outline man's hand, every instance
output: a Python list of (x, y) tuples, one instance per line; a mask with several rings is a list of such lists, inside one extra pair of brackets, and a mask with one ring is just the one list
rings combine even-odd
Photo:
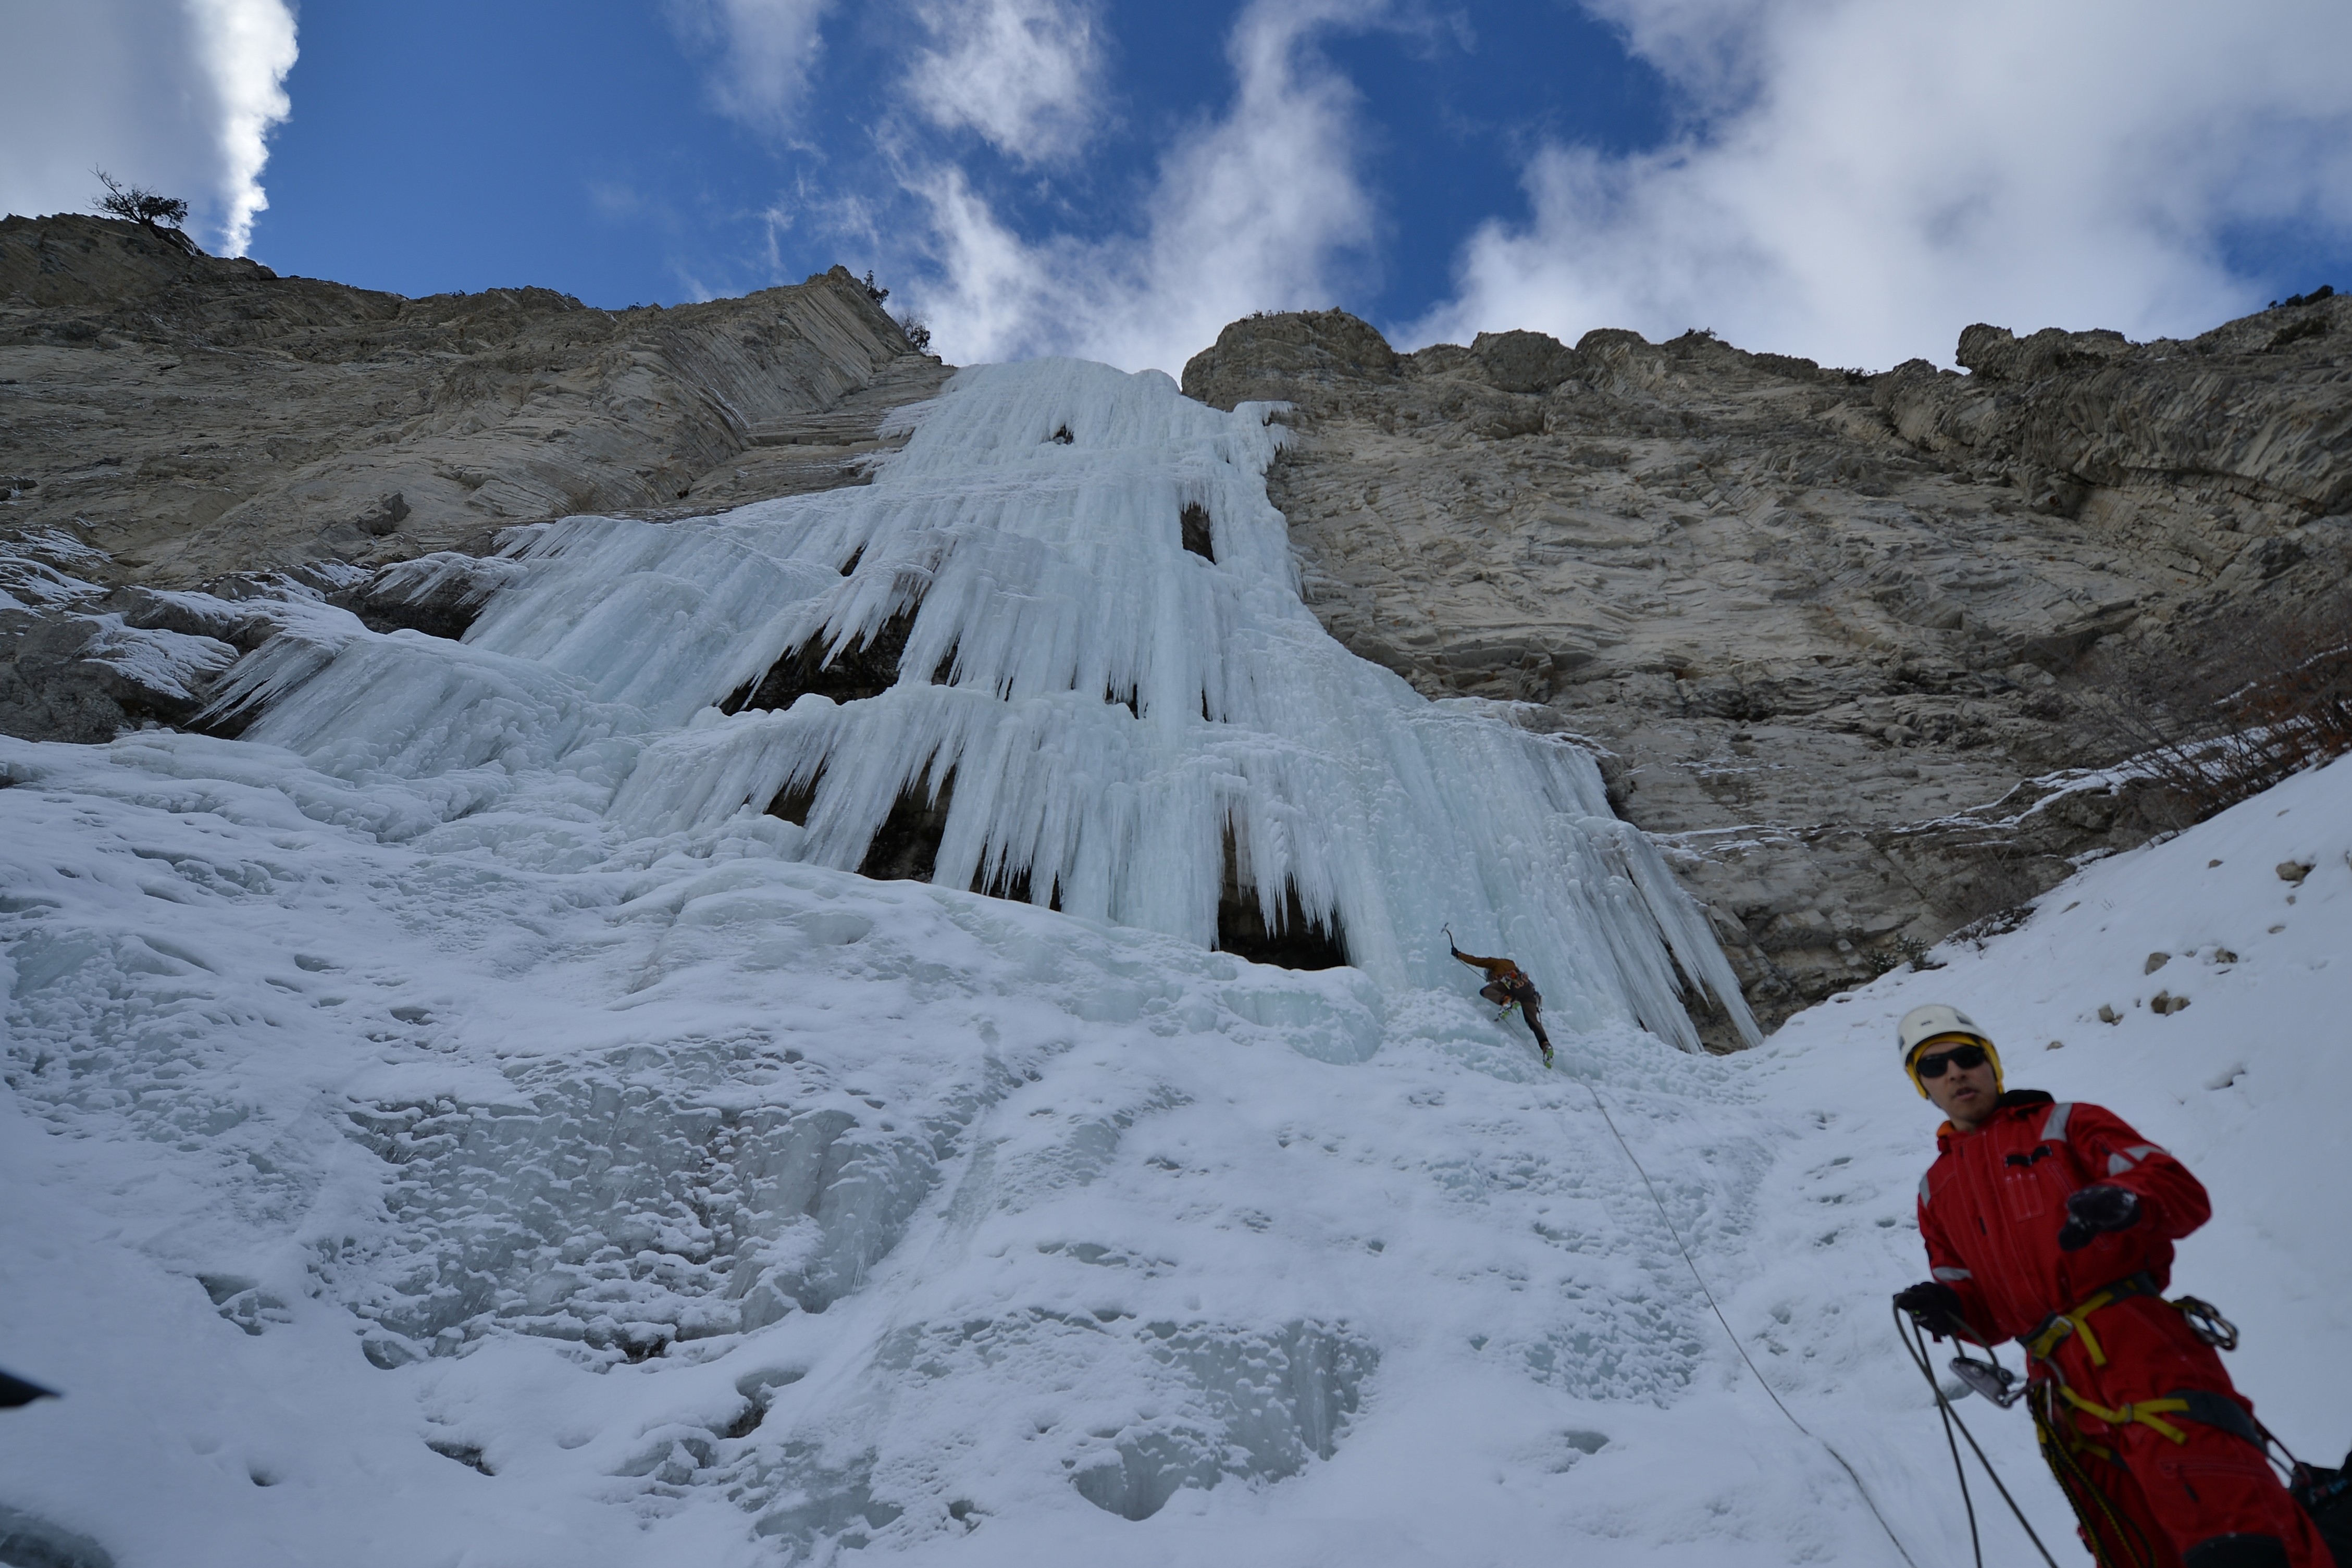
[(1934, 1281), (1919, 1282), (1895, 1293), (1893, 1299), (1896, 1309), (1908, 1312), (1932, 1335), (1939, 1340), (1948, 1337), (1974, 1340), (1976, 1336), (1967, 1326), (1963, 1304), (1958, 1293), (1948, 1285)]
[(2138, 1222), (2142, 1208), (2138, 1196), (2125, 1188), (2105, 1185), (2095, 1185), (2079, 1189), (2069, 1197), (2066, 1206), (2068, 1217), (2057, 1238), (2061, 1251), (2073, 1252), (2086, 1248), (2097, 1234), (2121, 1231)]

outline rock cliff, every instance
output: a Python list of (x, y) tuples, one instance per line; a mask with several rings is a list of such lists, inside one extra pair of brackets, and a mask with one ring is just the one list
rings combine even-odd
[(2322, 594), (2344, 581), (2352, 517), (2352, 300), (2326, 297), (2273, 308), (2189, 340), (2130, 344), (2115, 333), (1968, 329), (1958, 347), (1964, 375), (1915, 361), (1877, 376), (1736, 349), (1701, 332), (1656, 345), (1623, 329), (1589, 332), (1574, 348), (1528, 331), (1398, 354), (1367, 324), (1335, 310), (1236, 321), (1186, 368), (1184, 390), (1203, 401), (1287, 400), (1296, 437), (1269, 482), (1289, 521), (1309, 600), (1334, 635), (1427, 692), (1520, 702), (1522, 722), (1576, 732), (1606, 747), (1619, 810), (1673, 845), (1685, 883), (1706, 903), (1759, 1014), (1772, 1021), (2055, 883), (2084, 854), (2136, 843), (2156, 829), (2127, 793), (2063, 771), (2111, 759), (2071, 718), (2080, 660), (2105, 638), (2165, 650), (2236, 606)]
[[(62, 215), (0, 220), (0, 534), (50, 541), (12, 580), (55, 568), (110, 598), (39, 583), (0, 618), (0, 729), (67, 739), (105, 738), (123, 721), (182, 718), (193, 705), (185, 682), (144, 682), (155, 661), (121, 655), (126, 630), (237, 641), (234, 627), (194, 623), (169, 592), (206, 584), (231, 600), (251, 574), (294, 571), (367, 609), (367, 574), (436, 551), (483, 552), (501, 527), (583, 512), (676, 516), (860, 481), (877, 423), (893, 408), (937, 391), (949, 368), (915, 350), (863, 286), (840, 267), (799, 285), (702, 305), (605, 311), (539, 287), (410, 298), (275, 274), (249, 261), (213, 258), (131, 223)], [(421, 607), (388, 602), (380, 608), (415, 625)], [(453, 605), (421, 609), (443, 630)]]

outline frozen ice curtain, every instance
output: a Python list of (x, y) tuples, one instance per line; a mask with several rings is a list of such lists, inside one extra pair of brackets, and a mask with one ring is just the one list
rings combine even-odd
[[(1510, 951), (1540, 977), (1550, 1014), (1574, 1029), (1633, 1020), (1687, 1051), (1697, 1048), (1683, 995), (1700, 991), (1753, 1030), (1714, 937), (1646, 839), (1612, 817), (1594, 763), (1573, 743), (1517, 729), (1480, 703), (1433, 703), (1331, 641), (1299, 598), (1285, 524), (1263, 484), (1285, 432), (1263, 404), (1224, 413), (1182, 398), (1168, 377), (1065, 360), (967, 369), (937, 401), (905, 413), (912, 439), (863, 486), (674, 524), (582, 517), (542, 527), (516, 548), (525, 570), (496, 594), (464, 642), (352, 632), (326, 658), (315, 634), (265, 648), (235, 675), (236, 695), (268, 706), (248, 737), (290, 747), (342, 778), (445, 779), (453, 810), (525, 775), (569, 774), (598, 788), (608, 831), (635, 838), (700, 831), (780, 802), (795, 821), (800, 858), (846, 871), (866, 864), (895, 811), (929, 817), (929, 879), (1217, 946), (1220, 905), (1240, 896), (1267, 933), (1316, 932), (1385, 988), (1437, 986), (1449, 975), (1442, 923), (1481, 950)], [(855, 666), (865, 685), (827, 678)]]

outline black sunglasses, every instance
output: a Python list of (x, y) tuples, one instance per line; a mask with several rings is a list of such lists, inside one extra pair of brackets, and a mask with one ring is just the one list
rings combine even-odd
[(1932, 1056), (1921, 1056), (1915, 1063), (1916, 1071), (1921, 1080), (1937, 1079), (1944, 1075), (1948, 1066), (1962, 1071), (1971, 1071), (1984, 1064), (1988, 1059), (1988, 1053), (1982, 1046), (1969, 1044)]

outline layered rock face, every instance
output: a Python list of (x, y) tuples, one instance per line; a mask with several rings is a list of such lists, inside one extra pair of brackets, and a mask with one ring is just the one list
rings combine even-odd
[[(62, 215), (0, 222), (0, 533), (53, 541), (48, 563), (97, 588), (170, 591), (261, 573), (300, 570), (367, 612), (366, 574), (434, 551), (484, 552), (501, 527), (584, 512), (651, 516), (707, 511), (861, 480), (877, 424), (895, 407), (938, 391), (949, 368), (915, 350), (864, 287), (839, 267), (800, 285), (697, 306), (607, 312), (536, 287), (415, 299), (274, 274), (250, 261), (214, 258), (131, 223)], [(0, 611), (0, 728), (67, 739), (105, 738), (124, 720), (181, 716), (187, 704), (137, 675), (138, 659), (91, 657), (106, 633), (89, 616), (126, 616), (128, 628), (235, 640), (230, 628), (188, 624), (188, 610), (121, 593), (99, 602), (53, 587), (28, 601), (68, 614)], [(388, 618), (440, 632), (463, 623), (462, 606), (383, 603)]]
[(2110, 759), (2072, 718), (2079, 661), (2104, 638), (2193, 649), (2199, 627), (2230, 608), (2325, 593), (2345, 580), (2352, 518), (2352, 302), (2335, 297), (2273, 308), (2189, 340), (2130, 344), (2114, 333), (1968, 329), (1958, 346), (1965, 376), (1915, 361), (1876, 376), (1738, 350), (1701, 333), (1654, 345), (1626, 330), (1595, 330), (1572, 347), (1525, 331), (1399, 355), (1367, 324), (1335, 310), (1236, 321), (1186, 368), (1184, 390), (1209, 402), (1285, 399), (1297, 438), (1272, 473), (1311, 601), (1333, 635), (1432, 694), (1517, 701), (1523, 722), (1578, 733), (1606, 747), (1619, 810), (1673, 846), (1685, 882), (1706, 902), (1759, 1015), (1770, 1022), (2055, 883), (2082, 854), (2138, 842), (2155, 829), (2125, 791), (2061, 771)]
[(0, 221), (0, 415), (8, 426), (13, 525), (75, 524), (140, 580), (165, 587), (331, 556), (370, 565), (467, 543), (500, 524), (590, 511), (643, 511), (689, 503), (705, 509), (840, 483), (887, 408), (937, 389), (946, 368), (912, 350), (886, 314), (843, 268), (801, 285), (702, 305), (607, 312), (536, 287), (411, 299), (308, 279), (278, 277), (254, 264), (194, 255), (132, 224), (73, 216)]

